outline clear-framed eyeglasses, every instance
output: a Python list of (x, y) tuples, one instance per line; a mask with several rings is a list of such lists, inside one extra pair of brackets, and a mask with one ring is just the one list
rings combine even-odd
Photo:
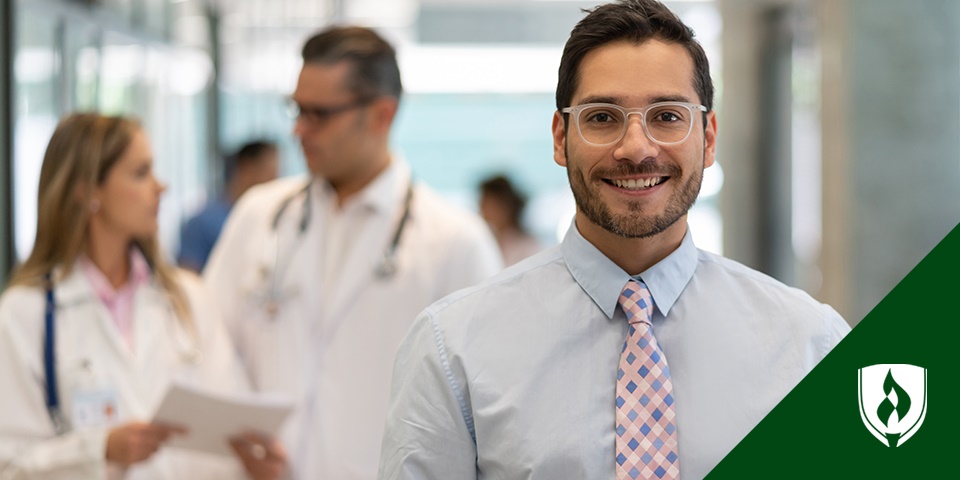
[(591, 103), (564, 108), (560, 111), (573, 117), (576, 128), (581, 138), (585, 143), (596, 146), (605, 146), (613, 144), (621, 140), (626, 132), (629, 115), (634, 114), (640, 115), (644, 132), (651, 141), (661, 145), (675, 145), (683, 142), (689, 137), (695, 122), (696, 112), (707, 112), (707, 108), (702, 105), (683, 102), (657, 102), (641, 108), (625, 108), (617, 105), (604, 103)]

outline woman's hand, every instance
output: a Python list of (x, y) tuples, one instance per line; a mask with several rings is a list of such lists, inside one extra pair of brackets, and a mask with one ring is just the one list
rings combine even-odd
[(186, 429), (178, 426), (158, 424), (152, 424), (141, 422), (131, 422), (120, 426), (110, 431), (107, 438), (106, 459), (111, 462), (117, 463), (126, 466), (141, 462), (150, 458), (171, 435), (188, 433)]
[(277, 439), (254, 432), (248, 432), (230, 439), (230, 445), (238, 456), (249, 476), (254, 480), (275, 480), (281, 478), (286, 473), (288, 460), (285, 450)]

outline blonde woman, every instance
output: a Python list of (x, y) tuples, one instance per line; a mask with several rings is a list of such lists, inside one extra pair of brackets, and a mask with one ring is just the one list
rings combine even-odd
[(28, 259), (14, 272), (0, 304), (0, 478), (162, 479), (187, 478), (273, 478), (280, 475), (286, 458), (276, 442), (250, 434), (231, 442), (239, 459), (210, 456), (162, 447), (172, 436), (184, 434), (190, 426), (150, 424), (150, 418), (171, 381), (191, 382), (226, 393), (246, 388), (220, 317), (196, 277), (172, 267), (161, 257), (156, 236), (159, 199), (165, 187), (153, 174), (151, 149), (143, 129), (132, 119), (79, 113), (63, 119), (51, 138), (42, 166), (39, 190), (37, 233), (34, 249)]

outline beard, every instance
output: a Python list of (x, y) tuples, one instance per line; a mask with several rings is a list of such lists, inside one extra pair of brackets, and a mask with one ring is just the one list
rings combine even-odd
[(656, 175), (669, 177), (668, 182), (681, 182), (683, 173), (677, 165), (660, 165), (653, 161), (645, 161), (638, 164), (621, 164), (614, 168), (593, 171), (589, 184), (584, 177), (582, 169), (570, 167), (575, 163), (568, 160), (568, 179), (578, 208), (590, 221), (611, 233), (624, 238), (647, 238), (661, 233), (686, 215), (695, 202), (701, 187), (704, 167), (701, 159), (701, 168), (695, 169), (687, 179), (671, 194), (666, 207), (662, 213), (651, 211), (641, 201), (628, 201), (627, 206), (628, 213), (615, 214), (601, 198), (600, 188), (604, 178), (633, 175)]

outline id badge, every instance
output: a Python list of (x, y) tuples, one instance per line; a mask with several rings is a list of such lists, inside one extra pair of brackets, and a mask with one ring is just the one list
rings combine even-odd
[(72, 421), (75, 428), (104, 427), (115, 423), (119, 416), (119, 406), (117, 394), (114, 389), (98, 389), (78, 392), (73, 395), (73, 412)]

